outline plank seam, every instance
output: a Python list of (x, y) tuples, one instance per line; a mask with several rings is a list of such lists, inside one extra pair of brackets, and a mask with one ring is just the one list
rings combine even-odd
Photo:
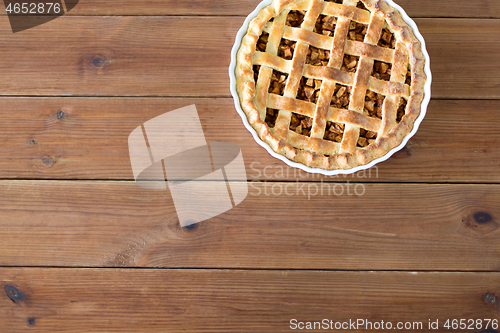
[(195, 267), (191, 268), (175, 267), (127, 267), (85, 266), (0, 266), (0, 269), (17, 269), (21, 268), (32, 269), (68, 269), (91, 270), (152, 270), (165, 271), (169, 270), (176, 271), (182, 270), (199, 271), (268, 271), (283, 272), (287, 271), (294, 272), (333, 272), (372, 273), (453, 273), (460, 273), (458, 274), (468, 273), (472, 274), (477, 273), (484, 273), (499, 274), (500, 270), (409, 270), (357, 270), (353, 269), (349, 270), (337, 269), (318, 269), (296, 268), (285, 268), (281, 269), (277, 268), (242, 268), (222, 267), (218, 268), (208, 267)]
[[(317, 181), (278, 180), (262, 179), (247, 179), (247, 182), (254, 182), (281, 183), (291, 183), (312, 184), (317, 184), (326, 183), (330, 184), (339, 183), (344, 183), (349, 182), (354, 184), (379, 185), (458, 185), (483, 186), (495, 186), (500, 185), (500, 182), (480, 182), (476, 183), (472, 182), (446, 182), (442, 181), (432, 182), (403, 182), (379, 181), (369, 182), (361, 180), (349, 179), (331, 180), (325, 179)], [(136, 181), (132, 179), (67, 179), (63, 178), (57, 179), (20, 178), (0, 178), (0, 182), (29, 182), (33, 181), (42, 182), (90, 182), (88, 183), (97, 182), (102, 182), (117, 183), (121, 182), (128, 183), (133, 183)], [(203, 182), (213, 181), (218, 182), (217, 180), (204, 180)], [(238, 183), (242, 181), (229, 181), (233, 183)], [(193, 182), (198, 180), (189, 180)]]

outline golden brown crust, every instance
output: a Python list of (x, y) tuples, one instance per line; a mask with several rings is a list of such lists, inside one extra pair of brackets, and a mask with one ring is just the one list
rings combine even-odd
[[(399, 12), (382, 0), (362, 0), (368, 10), (377, 15), (373, 15), (362, 9), (319, 0), (274, 0), (272, 4), (262, 9), (254, 19), (250, 21), (247, 32), (243, 38), (236, 59), (236, 87), (241, 106), (247, 117), (249, 123), (255, 130), (260, 138), (276, 152), (295, 162), (301, 163), (309, 167), (327, 170), (348, 169), (367, 164), (397, 147), (412, 130), (415, 121), (420, 113), (426, 79), (424, 71), (425, 59), (421, 49), (421, 44)], [(280, 40), (284, 34), (297, 41), (293, 60), (286, 60), (270, 53), (256, 51), (256, 44), (263, 31), (277, 30), (270, 34)], [(258, 86), (257, 95), (253, 69), (255, 63), (264, 67), (262, 82), (267, 88), (273, 68), (291, 74), (283, 96), (268, 94), (267, 89)], [(392, 63), (394, 76), (401, 74), (408, 61), (411, 67), (411, 87), (404, 84), (404, 77), (388, 83), (370, 76), (374, 60)], [(299, 78), (303, 75), (324, 81), (317, 104), (295, 99)], [(365, 93), (367, 89), (387, 96), (384, 103), (382, 120), (367, 116), (362, 114)], [(311, 31), (317, 17), (321, 13), (338, 17), (339, 36), (332, 38), (315, 34)], [(342, 110), (328, 107), (335, 83), (354, 86), (349, 110)], [(296, 111), (312, 118), (316, 114), (310, 139), (288, 130), (291, 114)], [(328, 67), (318, 67), (305, 64), (305, 59), (309, 45), (333, 51)], [(347, 123), (342, 143), (323, 140), (324, 128), (327, 116), (329, 121)], [(365, 42), (349, 41), (344, 37), (351, 19), (370, 25)], [(286, 13), (291, 9), (306, 10), (313, 13), (306, 17), (303, 25), (306, 29), (285, 27)], [(398, 45), (395, 50), (376, 46), (384, 20), (396, 38)], [(344, 52), (361, 57), (357, 73), (347, 73), (340, 69)], [(360, 128), (379, 133), (377, 141), (364, 148), (356, 148)], [(270, 129), (265, 120), (266, 107), (280, 110), (275, 129)], [(395, 113), (402, 96), (408, 99), (405, 116), (396, 124)], [(273, 18), (275, 24), (268, 23)]]

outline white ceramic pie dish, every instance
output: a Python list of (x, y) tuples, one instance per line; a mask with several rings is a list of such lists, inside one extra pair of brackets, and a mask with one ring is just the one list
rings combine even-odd
[(291, 167), (298, 168), (310, 173), (324, 174), (330, 176), (341, 174), (351, 174), (363, 170), (368, 169), (379, 163), (387, 160), (394, 154), (404, 148), (408, 142), (416, 133), (426, 114), (427, 108), (431, 98), (431, 90), (432, 76), (430, 68), (430, 58), (426, 49), (425, 41), (420, 33), (416, 24), (406, 13), (402, 8), (391, 0), (384, 0), (390, 5), (400, 12), (404, 20), (413, 30), (415, 36), (421, 43), (422, 54), (425, 56), (425, 65), (424, 69), (427, 79), (424, 89), (425, 95), (421, 105), (420, 113), (414, 123), (412, 131), (405, 137), (400, 145), (391, 150), (383, 156), (372, 161), (368, 164), (345, 170), (341, 169), (337, 170), (326, 170), (315, 168), (311, 168), (303, 164), (291, 161), (284, 156), (273, 151), (269, 145), (262, 141), (255, 130), (249, 123), (246, 115), (241, 106), (238, 94), (236, 90), (236, 78), (235, 74), (236, 64), (236, 58), (242, 39), (247, 31), (249, 23), (252, 19), (256, 17), (261, 9), (271, 4), (273, 0), (263, 0), (257, 7), (246, 19), (243, 25), (237, 33), (236, 40), (231, 52), (231, 62), (229, 67), (230, 85), (230, 90), (233, 97), (236, 109), (242, 119), (244, 125), (253, 136), (256, 142), (261, 146), (267, 150), (269, 154), (285, 163)]

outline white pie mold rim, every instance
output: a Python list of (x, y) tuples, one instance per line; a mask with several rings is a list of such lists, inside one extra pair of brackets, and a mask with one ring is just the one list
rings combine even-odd
[(246, 19), (243, 25), (237, 33), (235, 43), (231, 52), (231, 62), (229, 67), (230, 85), (230, 89), (235, 105), (236, 110), (242, 119), (244, 125), (259, 145), (266, 149), (269, 154), (282, 161), (290, 167), (298, 168), (310, 173), (319, 174), (330, 176), (342, 174), (345, 175), (368, 169), (388, 159), (397, 152), (404, 148), (410, 139), (416, 134), (421, 123), (425, 117), (431, 97), (431, 90), (432, 76), (430, 66), (430, 58), (426, 48), (425, 40), (419, 31), (416, 24), (406, 13), (404, 9), (391, 0), (384, 0), (390, 5), (400, 12), (405, 22), (412, 28), (415, 35), (420, 42), (425, 61), (424, 71), (427, 77), (427, 80), (424, 87), (424, 98), (421, 105), (420, 113), (414, 123), (412, 131), (405, 137), (400, 145), (392, 149), (382, 157), (376, 159), (365, 165), (359, 166), (349, 169), (329, 170), (325, 170), (317, 168), (312, 168), (300, 163), (294, 162), (288, 159), (284, 156), (273, 151), (269, 145), (262, 141), (255, 130), (249, 123), (246, 115), (241, 107), (239, 97), (236, 88), (236, 78), (235, 74), (237, 53), (240, 47), (241, 42), (248, 29), (249, 22), (258, 15), (261, 9), (271, 4), (273, 0), (263, 0), (257, 7)]

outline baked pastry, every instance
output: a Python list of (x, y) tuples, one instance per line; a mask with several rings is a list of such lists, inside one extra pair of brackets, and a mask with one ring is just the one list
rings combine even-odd
[(367, 164), (397, 147), (412, 130), (415, 121), (420, 113), (426, 79), (424, 68), (425, 61), (420, 42), (397, 10), (382, 0), (274, 0), (272, 4), (262, 9), (249, 24), (248, 29), (241, 42), (236, 59), (236, 88), (242, 109), (260, 138), (276, 152), (295, 162), (301, 163), (309, 167), (327, 170), (349, 169)]

